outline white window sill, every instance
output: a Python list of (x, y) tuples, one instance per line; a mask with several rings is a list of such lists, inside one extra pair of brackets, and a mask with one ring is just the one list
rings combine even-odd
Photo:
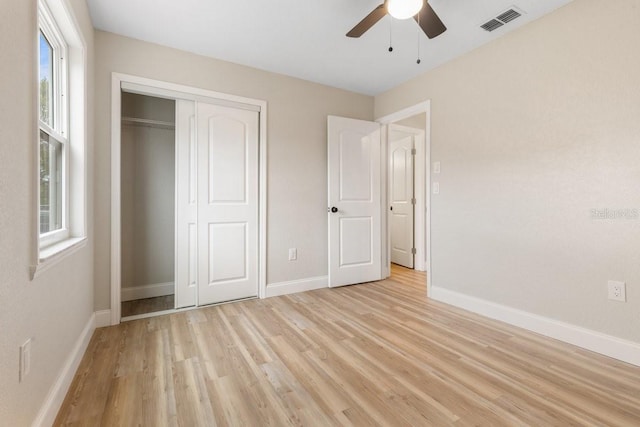
[(45, 271), (65, 258), (87, 245), (87, 237), (72, 237), (52, 245), (40, 249), (38, 263), (30, 267), (31, 275), (31, 280), (36, 278)]

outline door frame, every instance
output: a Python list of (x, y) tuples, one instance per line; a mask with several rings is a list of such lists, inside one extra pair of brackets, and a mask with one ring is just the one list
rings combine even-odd
[[(208, 99), (230, 104), (245, 104), (259, 109), (259, 178), (258, 261), (258, 289), (260, 298), (265, 298), (266, 292), (266, 245), (267, 201), (267, 101), (232, 95), (195, 87), (166, 82), (142, 77), (113, 72), (112, 76), (111, 99), (111, 205), (110, 216), (111, 224), (110, 253), (111, 325), (119, 325), (121, 318), (121, 99), (122, 83), (137, 85), (136, 93), (152, 96), (173, 99)], [(187, 310), (191, 308), (174, 310)]]
[[(426, 270), (427, 276), (427, 296), (431, 296), (431, 278), (432, 274), (431, 263), (431, 126), (431, 101), (427, 100), (376, 119), (386, 129), (382, 133), (382, 141), (383, 171), (384, 177), (382, 178), (383, 188), (382, 194), (384, 198), (383, 208), (383, 232), (385, 236), (382, 243), (383, 251), (386, 255), (386, 259), (383, 263), (383, 277), (390, 277), (390, 252), (388, 203), (389, 199), (388, 178), (389, 169), (388, 160), (389, 143), (388, 138), (388, 125), (424, 112), (426, 116), (423, 148), (416, 146), (416, 155), (414, 168), (416, 179), (416, 184), (424, 184), (420, 190), (415, 186), (414, 190), (417, 199), (414, 229), (415, 234), (426, 232), (425, 246), (420, 248), (416, 246), (416, 255), (414, 259), (414, 269), (419, 270)], [(417, 212), (419, 208), (425, 214), (419, 216), (424, 219), (419, 222)], [(418, 179), (424, 176), (424, 180)]]

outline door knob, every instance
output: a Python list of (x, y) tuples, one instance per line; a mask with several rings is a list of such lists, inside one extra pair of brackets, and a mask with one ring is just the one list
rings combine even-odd
[(338, 208), (336, 207), (332, 207), (327, 210), (331, 212), (331, 213), (335, 213), (338, 212)]

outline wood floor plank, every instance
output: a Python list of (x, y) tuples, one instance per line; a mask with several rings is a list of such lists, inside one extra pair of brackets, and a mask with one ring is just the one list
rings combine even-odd
[(169, 335), (167, 330), (157, 330), (148, 333), (145, 339), (145, 346), (148, 355), (143, 372), (142, 392), (143, 396), (143, 425), (150, 425), (155, 422), (165, 426), (177, 426), (177, 412), (173, 380), (174, 364), (164, 363), (171, 358)]
[(349, 408), (351, 400), (339, 384), (327, 378), (325, 374), (314, 368), (313, 364), (287, 342), (283, 336), (270, 338), (270, 343), (287, 368), (296, 378), (301, 385), (327, 413), (334, 413), (342, 411)]
[(335, 425), (339, 425), (330, 413), (325, 412), (302, 386), (296, 378), (279, 359), (268, 363), (263, 364), (259, 367), (264, 373), (265, 377), (276, 392), (278, 397), (282, 400), (283, 405), (286, 409), (289, 418), (293, 425), (299, 426), (312, 425), (316, 424), (328, 426)]
[(447, 426), (640, 426), (640, 368), (427, 299), (425, 274), (392, 264), (392, 278), (383, 281), (258, 300), (251, 300), (123, 323), (118, 326), (96, 330), (57, 417), (55, 426), (398, 426), (402, 425)]
[(142, 373), (134, 373), (123, 376), (117, 376), (112, 379), (109, 385), (110, 392), (101, 421), (101, 425), (124, 426), (138, 426), (142, 425), (142, 399), (136, 398), (132, 400), (131, 396), (142, 396)]
[(216, 426), (216, 424), (211, 402), (209, 398), (205, 377), (202, 369), (197, 359), (183, 359), (174, 363), (173, 378), (173, 383), (177, 412), (177, 419), (178, 425), (193, 425)]

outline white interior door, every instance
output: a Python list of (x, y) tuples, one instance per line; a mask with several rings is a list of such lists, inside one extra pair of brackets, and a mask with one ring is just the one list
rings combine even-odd
[(414, 268), (414, 209), (415, 205), (414, 188), (414, 136), (394, 131), (389, 131), (389, 206), (391, 262), (410, 268)]
[(381, 174), (380, 155), (381, 139), (380, 124), (372, 122), (329, 116), (328, 121), (328, 205), (329, 286), (333, 287), (378, 280), (382, 279), (381, 258)]
[(197, 102), (198, 179), (198, 305), (202, 305), (250, 297), (258, 296), (258, 162), (259, 112)]
[(197, 255), (197, 150), (195, 120), (195, 101), (176, 100), (176, 237), (175, 260), (175, 308), (182, 308), (197, 305), (197, 268), (198, 264)]

